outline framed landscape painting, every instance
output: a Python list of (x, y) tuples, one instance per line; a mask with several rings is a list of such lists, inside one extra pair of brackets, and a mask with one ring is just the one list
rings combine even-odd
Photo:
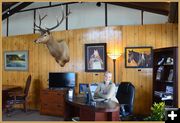
[(152, 47), (126, 47), (125, 50), (125, 67), (128, 68), (152, 68), (152, 63), (153, 59), (152, 54)]
[(4, 54), (4, 69), (7, 70), (24, 70), (24, 71), (28, 70), (28, 51), (5, 51)]
[(106, 43), (98, 43), (94, 44), (85, 44), (85, 71), (88, 72), (105, 72), (107, 68), (106, 53)]

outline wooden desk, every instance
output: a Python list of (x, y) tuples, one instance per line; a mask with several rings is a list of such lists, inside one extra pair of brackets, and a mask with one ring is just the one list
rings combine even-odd
[(92, 106), (88, 104), (84, 103), (86, 102), (85, 97), (75, 97), (72, 99), (66, 97), (66, 103), (65, 108), (66, 106), (64, 119), (67, 120), (71, 120), (73, 116), (74, 117), (80, 117), (80, 121), (119, 121), (119, 111), (120, 107), (119, 104), (113, 101), (105, 102), (96, 102), (96, 106)]
[(16, 90), (20, 90), (23, 89), (19, 86), (11, 85), (2, 85), (2, 110), (6, 109), (5, 108), (6, 102), (7, 102), (8, 92)]

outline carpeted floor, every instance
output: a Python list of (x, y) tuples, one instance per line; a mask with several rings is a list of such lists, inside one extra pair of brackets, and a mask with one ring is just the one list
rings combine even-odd
[(39, 111), (35, 111), (33, 109), (33, 111), (31, 110), (26, 113), (21, 110), (16, 110), (12, 112), (11, 115), (12, 116), (8, 116), (4, 113), (3, 112), (2, 120), (5, 121), (62, 121), (65, 119), (61, 117), (52, 116), (44, 115), (40, 115)]

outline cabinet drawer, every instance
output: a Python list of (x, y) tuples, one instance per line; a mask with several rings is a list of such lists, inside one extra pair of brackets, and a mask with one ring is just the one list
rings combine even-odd
[(41, 90), (40, 95), (41, 106), (40, 109), (41, 114), (53, 115), (60, 116), (64, 116), (65, 100), (65, 95), (67, 91), (65, 90), (54, 90), (44, 89), (46, 90)]
[(63, 116), (64, 114), (64, 107), (60, 105), (55, 104), (57, 105), (52, 104), (48, 105), (50, 104), (41, 104), (41, 113), (44, 114), (52, 115)]
[(54, 103), (63, 103), (64, 101), (64, 94), (63, 93), (51, 92), (42, 92), (41, 95), (41, 102)]

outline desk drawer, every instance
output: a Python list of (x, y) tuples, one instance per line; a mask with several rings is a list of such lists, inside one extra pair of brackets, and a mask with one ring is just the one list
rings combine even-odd
[(47, 104), (43, 103), (45, 104), (41, 104), (41, 114), (54, 115), (59, 116), (63, 116), (64, 114), (64, 107), (62, 105), (54, 104)]
[(40, 97), (41, 105), (41, 109), (40, 107), (41, 114), (54, 115), (59, 116), (63, 116), (64, 114), (65, 102), (65, 98), (64, 98), (67, 91), (65, 90), (55, 90), (43, 89), (45, 90), (41, 90)]
[(44, 103), (42, 102), (53, 103), (63, 103), (64, 101), (64, 95), (66, 94), (55, 92), (42, 92), (40, 98), (41, 96), (41, 102)]

